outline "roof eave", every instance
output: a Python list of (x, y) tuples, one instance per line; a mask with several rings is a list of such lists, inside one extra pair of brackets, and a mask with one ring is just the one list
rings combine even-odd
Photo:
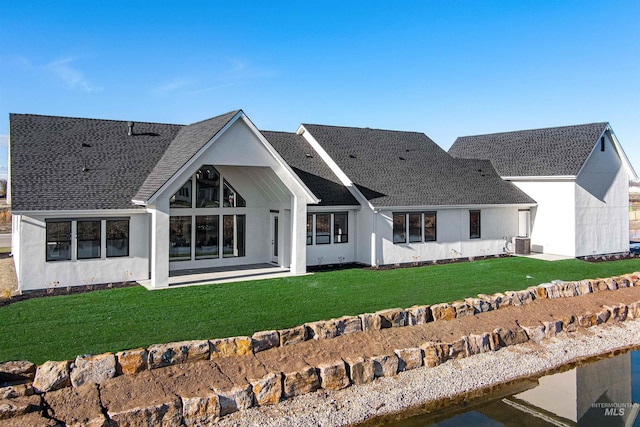
[(525, 207), (533, 207), (538, 205), (534, 202), (524, 202), (522, 203), (489, 204), (472, 204), (450, 205), (417, 205), (395, 206), (375, 206), (375, 211), (388, 210), (395, 210), (399, 211), (403, 210), (407, 211), (424, 210), (433, 210), (456, 209), (470, 209), (493, 208)]

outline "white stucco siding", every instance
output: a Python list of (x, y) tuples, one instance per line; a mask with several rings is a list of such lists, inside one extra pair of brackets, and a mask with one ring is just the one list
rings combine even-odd
[(537, 207), (531, 209), (531, 219), (532, 223), (531, 236), (532, 251), (575, 257), (575, 182), (571, 180), (533, 180), (514, 180), (513, 183), (537, 202)]
[[(17, 268), (20, 272), (18, 280), (19, 291), (24, 291), (47, 288), (61, 288), (72, 286), (144, 280), (149, 278), (149, 216), (145, 213), (133, 213), (127, 216), (120, 212), (112, 216), (105, 212), (97, 212), (82, 215), (76, 218), (67, 215), (59, 216), (22, 215), (18, 232), (21, 245)], [(106, 236), (102, 235), (101, 258), (91, 259), (76, 259), (77, 245), (75, 231), (75, 221), (79, 218), (83, 219), (94, 218), (103, 220), (113, 218), (123, 218), (129, 216), (129, 256), (107, 258), (104, 245)], [(46, 261), (46, 219), (63, 219), (72, 220), (71, 250), (72, 259), (68, 261)]]
[(355, 261), (367, 265), (376, 265), (376, 254), (378, 249), (376, 246), (376, 232), (374, 225), (375, 213), (366, 205), (360, 210), (355, 212), (356, 222), (356, 227), (351, 227), (356, 230), (355, 237)]
[[(396, 264), (437, 260), (496, 255), (504, 253), (505, 237), (510, 238), (518, 234), (518, 207), (487, 207), (485, 208), (457, 208), (437, 209), (437, 241), (414, 243), (393, 243), (393, 211), (380, 211), (377, 215), (376, 227), (380, 250), (378, 256), (380, 264)], [(469, 210), (481, 210), (481, 238), (470, 239)]]
[(628, 215), (629, 197), (628, 175), (611, 141), (605, 136), (605, 148), (602, 152), (600, 142), (596, 146), (576, 179), (575, 193), (576, 213), (576, 256), (581, 256), (622, 252), (629, 251), (629, 219)]
[[(358, 211), (349, 210), (348, 212), (348, 225), (347, 242), (341, 243), (334, 243), (333, 233), (329, 244), (317, 244), (314, 240), (312, 245), (306, 245), (306, 257), (307, 265), (310, 266), (347, 263), (356, 261), (356, 248), (358, 244), (358, 240), (357, 236), (360, 232), (357, 227), (359, 222), (356, 219)], [(326, 209), (308, 213), (329, 213), (344, 212), (343, 210), (337, 211), (331, 209), (331, 207), (327, 207)], [(370, 230), (368, 230), (368, 236), (370, 236)]]

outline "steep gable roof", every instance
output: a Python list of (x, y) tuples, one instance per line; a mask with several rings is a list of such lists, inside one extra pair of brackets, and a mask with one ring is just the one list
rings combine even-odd
[(303, 137), (294, 133), (267, 131), (260, 131), (263, 135), (305, 184), (317, 197), (321, 199), (320, 206), (335, 206), (342, 205), (347, 206), (360, 205), (350, 192), (340, 181), (325, 162), (318, 155)]
[(127, 121), (104, 120), (23, 114), (10, 114), (11, 203), (14, 211), (45, 210), (83, 210), (132, 208), (131, 199), (181, 129), (181, 125), (135, 122), (134, 135), (128, 136)]
[(209, 119), (185, 126), (180, 131), (169, 145), (162, 156), (137, 192), (133, 199), (137, 201), (146, 202), (183, 166), (208, 142), (234, 118), (242, 110), (236, 110)]
[(547, 128), (462, 137), (458, 137), (448, 152), (453, 156), (461, 158), (490, 159), (498, 173), (503, 176), (576, 176), (586, 161), (596, 143), (607, 127), (609, 123), (602, 122), (581, 125)]
[(304, 124), (303, 128), (313, 137), (368, 200), (375, 206), (426, 206), (536, 203), (532, 199), (512, 184), (504, 181), (498, 176), (488, 161), (483, 162), (455, 159), (442, 149), (423, 133)]

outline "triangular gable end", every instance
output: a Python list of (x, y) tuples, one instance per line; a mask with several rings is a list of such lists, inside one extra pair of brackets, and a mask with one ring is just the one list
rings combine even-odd
[[(204, 135), (204, 141), (194, 154), (179, 165), (173, 164), (175, 171), (161, 183), (157, 184), (157, 189), (146, 199), (137, 197), (142, 194), (141, 190), (136, 197), (135, 203), (147, 205), (152, 205), (158, 197), (176, 184), (176, 180), (182, 179), (187, 172), (204, 164), (210, 164), (240, 166), (275, 166), (274, 170), (290, 190), (298, 194), (304, 194), (307, 203), (318, 203), (319, 199), (302, 182), (242, 111), (238, 110), (223, 126), (208, 135)], [(267, 153), (274, 160), (266, 162), (258, 157)], [(243, 132), (250, 137), (233, 139), (226, 136), (242, 136)], [(203, 138), (202, 133), (194, 132), (195, 138)], [(259, 141), (262, 147), (258, 148), (254, 145), (255, 141)], [(165, 159), (163, 163), (169, 163), (172, 159)], [(151, 175), (145, 184), (154, 179)], [(207, 121), (188, 126), (197, 126)], [(154, 170), (158, 169), (161, 160)], [(245, 126), (240, 126), (241, 122)]]
[(639, 180), (638, 176), (635, 170), (622, 147), (609, 123), (607, 125), (595, 142), (593, 147), (589, 155), (576, 175), (577, 177), (582, 172), (591, 157), (595, 151), (599, 150), (601, 138), (608, 134), (609, 138), (613, 145), (629, 177), (629, 180)]

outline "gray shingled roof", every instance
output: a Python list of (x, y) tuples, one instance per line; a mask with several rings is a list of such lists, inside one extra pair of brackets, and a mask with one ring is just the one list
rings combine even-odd
[[(133, 207), (131, 199), (180, 130), (182, 126), (178, 125), (135, 122), (133, 137), (128, 135), (127, 121), (102, 120), (22, 114), (10, 114), (11, 197), (13, 211), (46, 210), (119, 209)], [(87, 170), (82, 172), (86, 164)]]
[(303, 124), (304, 128), (313, 136), (374, 206), (428, 206), (487, 204), (505, 204), (536, 203), (532, 199), (512, 184), (501, 179), (488, 161), (454, 159), (423, 133)]
[(237, 110), (183, 127), (168, 147), (160, 159), (133, 198), (135, 201), (147, 201), (185, 164), (233, 118), (242, 110)]
[(462, 137), (458, 137), (448, 152), (453, 156), (459, 158), (490, 159), (498, 173), (502, 176), (572, 176), (577, 174), (587, 159), (593, 148), (609, 123), (603, 122), (580, 125), (528, 130)]
[(294, 133), (266, 131), (261, 131), (263, 135), (305, 184), (317, 197), (321, 199), (319, 206), (360, 205), (350, 192), (339, 180), (329, 167), (319, 156), (303, 137)]

